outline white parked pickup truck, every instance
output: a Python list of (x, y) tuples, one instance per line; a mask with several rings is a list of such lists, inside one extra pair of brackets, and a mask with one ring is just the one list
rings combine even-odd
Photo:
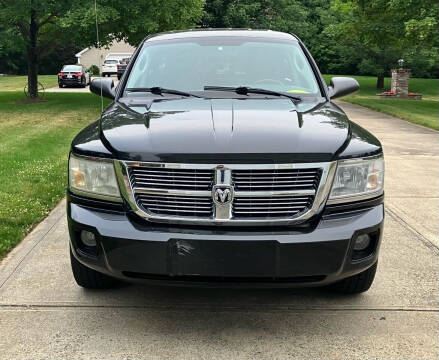
[(116, 75), (117, 73), (117, 65), (121, 63), (122, 58), (124, 58), (131, 57), (132, 53), (111, 53), (106, 56), (103, 66), (102, 64), (102, 66), (101, 73), (103, 77), (107, 76)]

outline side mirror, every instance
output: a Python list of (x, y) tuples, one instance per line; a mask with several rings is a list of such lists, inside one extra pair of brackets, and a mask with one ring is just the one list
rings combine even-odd
[(95, 94), (100, 95), (101, 95), (102, 92), (102, 96), (112, 99), (114, 99), (116, 94), (115, 92), (114, 85), (114, 81), (111, 79), (101, 78), (97, 78), (93, 80), (92, 81), (90, 85), (90, 91)]
[(338, 98), (352, 93), (356, 91), (360, 88), (359, 83), (354, 78), (346, 77), (332, 77), (328, 88), (329, 90), (329, 97), (332, 99)]

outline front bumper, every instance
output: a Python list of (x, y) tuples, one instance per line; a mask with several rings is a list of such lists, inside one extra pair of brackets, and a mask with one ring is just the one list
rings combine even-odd
[(103, 69), (102, 67), (102, 73), (109, 74), (117, 74), (117, 68), (115, 67), (108, 68), (104, 67)]
[[(332, 214), (316, 220), (308, 226), (299, 228), (273, 227), (233, 229), (172, 226), (149, 223), (128, 212), (102, 210), (73, 202), (69, 194), (67, 203), (68, 223), (73, 254), (83, 264), (100, 272), (128, 281), (158, 283), (172, 285), (189, 285), (269, 287), (316, 286), (332, 283), (365, 270), (377, 262), (384, 217), (384, 205), (380, 204), (353, 212)], [(354, 255), (353, 240), (360, 233), (370, 233), (373, 240), (373, 246), (367, 256), (359, 259)], [(98, 246), (94, 249), (86, 248), (80, 241), (81, 230), (93, 231), (97, 237)]]
[(83, 78), (81, 77), (75, 77), (71, 78), (58, 78), (58, 83), (64, 85), (81, 85), (83, 82)]

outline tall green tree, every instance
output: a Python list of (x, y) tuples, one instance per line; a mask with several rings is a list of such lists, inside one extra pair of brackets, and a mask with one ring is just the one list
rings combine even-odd
[(101, 46), (109, 43), (114, 39), (126, 40), (132, 44), (136, 44), (149, 33), (174, 29), (185, 28), (196, 24), (200, 19), (202, 14), (203, 0), (132, 0), (128, 1), (120, 0), (97, 0), (97, 10), (100, 38), (99, 45), (97, 41), (95, 20), (96, 20), (95, 4), (92, 0), (0, 0), (0, 22), (3, 35), (8, 31), (18, 35), (26, 50), (26, 58), (28, 66), (28, 86), (30, 97), (34, 98), (38, 97), (37, 89), (39, 64), (44, 55), (54, 51), (67, 41), (82, 46), (86, 46), (94, 44)]
[[(350, 48), (355, 49), (357, 53), (362, 55), (362, 59), (359, 65), (359, 70), (365, 73), (377, 75), (377, 88), (382, 89), (384, 85), (384, 78), (391, 68), (396, 66), (397, 60), (405, 55), (423, 50), (434, 42), (435, 27), (437, 30), (437, 0), (366, 0), (334, 0), (333, 10), (342, 15), (342, 21), (328, 26), (326, 31), (335, 40)], [(421, 34), (420, 29), (424, 29), (424, 35)]]
[(28, 88), (30, 96), (35, 99), (38, 96), (37, 91), (37, 85), (38, 67), (42, 53), (46, 50), (41, 41), (42, 36), (47, 29), (55, 25), (57, 17), (66, 12), (72, 4), (73, 0), (58, 1), (50, 0), (0, 0), (0, 22), (7, 32), (14, 34), (18, 33), (22, 44), (24, 44), (27, 63), (28, 65)]
[(300, 37), (305, 36), (310, 30), (310, 25), (307, 19), (309, 11), (300, 0), (207, 0), (203, 17), (202, 26), (207, 27), (213, 27), (267, 29), (294, 33)]
[(201, 27), (224, 28), (230, 27), (241, 28), (268, 29), (292, 33), (300, 37), (311, 51), (315, 60), (323, 72), (338, 73), (355, 73), (357, 57), (354, 50), (336, 42), (324, 31), (329, 25), (341, 21), (342, 15), (331, 9), (331, 3), (327, 0), (206, 0)]

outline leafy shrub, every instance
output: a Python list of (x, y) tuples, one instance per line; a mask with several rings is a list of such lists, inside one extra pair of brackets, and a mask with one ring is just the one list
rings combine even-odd
[(89, 71), (91, 75), (95, 76), (99, 76), (100, 72), (98, 67), (97, 65), (93, 65), (87, 70)]

